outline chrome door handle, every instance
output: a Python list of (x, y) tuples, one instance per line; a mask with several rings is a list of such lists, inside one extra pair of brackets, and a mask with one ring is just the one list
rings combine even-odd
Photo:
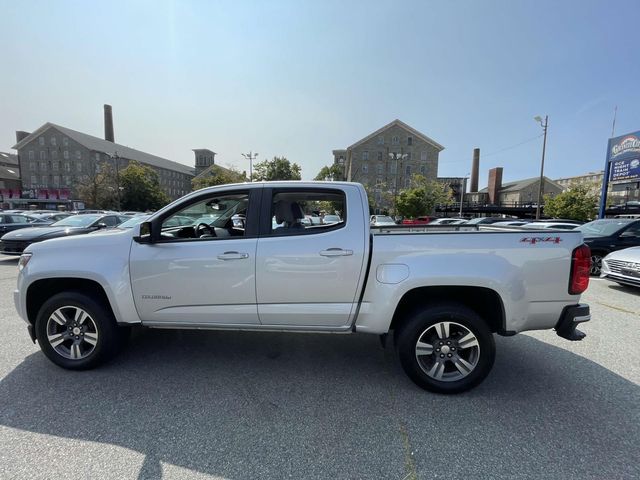
[(230, 251), (228, 252), (224, 252), (224, 253), (217, 256), (218, 259), (223, 260), (234, 260), (245, 259), (249, 258), (249, 254), (247, 253), (242, 253), (234, 251)]
[(322, 256), (328, 257), (341, 256), (349, 256), (353, 255), (353, 251), (339, 248), (328, 248), (330, 249), (320, 251), (319, 254)]

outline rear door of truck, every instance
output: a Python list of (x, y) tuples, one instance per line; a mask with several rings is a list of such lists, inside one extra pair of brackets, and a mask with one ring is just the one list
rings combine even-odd
[[(368, 256), (367, 228), (360, 191), (355, 185), (314, 185), (299, 183), (265, 188), (263, 192), (260, 233), (256, 259), (256, 288), (259, 320), (264, 325), (275, 325), (329, 329), (348, 328), (355, 310), (364, 279), (365, 261)], [(337, 223), (314, 223), (302, 225), (298, 218), (310, 215), (321, 218), (325, 215), (340, 215), (341, 221)]]

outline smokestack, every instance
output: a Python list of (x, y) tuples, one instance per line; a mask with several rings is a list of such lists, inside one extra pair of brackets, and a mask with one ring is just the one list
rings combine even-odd
[(479, 191), (478, 190), (479, 167), (480, 153), (480, 149), (476, 147), (473, 151), (473, 156), (471, 173), (470, 186), (470, 192), (474, 193)]
[(31, 134), (30, 132), (22, 131), (16, 131), (16, 143), (18, 143)]
[(111, 105), (104, 104), (104, 120), (105, 136), (105, 140), (112, 142), (114, 142), (114, 131), (113, 122), (112, 109)]
[(499, 193), (501, 189), (502, 185), (502, 181), (503, 167), (496, 167), (489, 170), (488, 187), (488, 195), (489, 203), (496, 206), (499, 202)]

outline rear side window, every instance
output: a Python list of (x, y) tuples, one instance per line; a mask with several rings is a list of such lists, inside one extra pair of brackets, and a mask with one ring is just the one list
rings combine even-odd
[(28, 221), (27, 217), (20, 215), (11, 215), (11, 222), (14, 223), (28, 223)]
[(269, 234), (274, 236), (287, 235), (302, 235), (318, 233), (342, 228), (346, 221), (346, 201), (344, 193), (338, 190), (301, 190), (274, 191), (271, 204), (271, 222)]

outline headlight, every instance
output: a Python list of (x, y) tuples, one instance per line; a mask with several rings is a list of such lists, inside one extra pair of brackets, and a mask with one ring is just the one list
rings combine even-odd
[(18, 270), (21, 271), (26, 267), (30, 260), (32, 256), (32, 253), (24, 253), (20, 256), (18, 264)]

